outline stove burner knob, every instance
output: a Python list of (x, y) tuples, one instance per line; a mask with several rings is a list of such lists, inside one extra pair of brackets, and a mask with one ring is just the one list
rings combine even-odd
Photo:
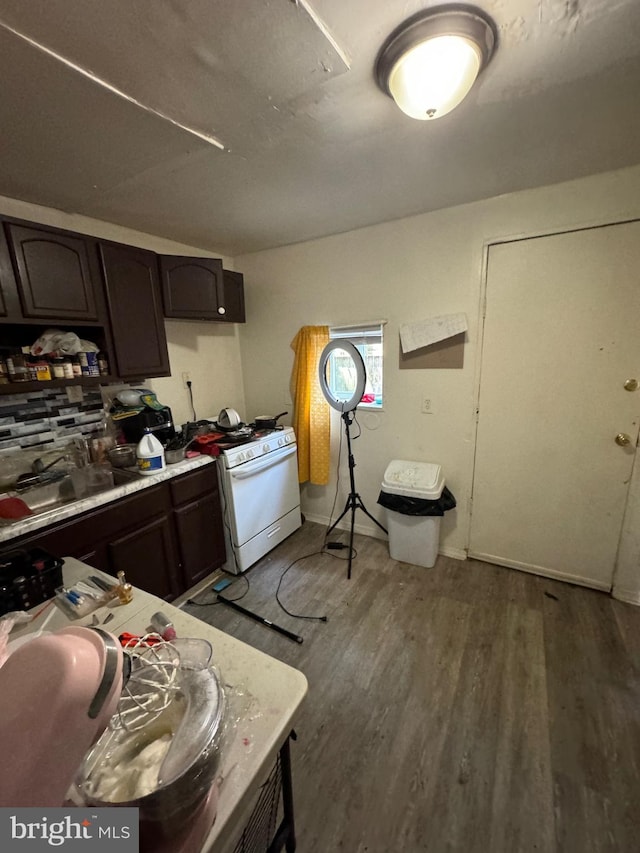
[(237, 457), (239, 462), (240, 462), (244, 461), (245, 457), (245, 454), (242, 452), (240, 452)]
[(280, 446), (280, 447), (284, 445), (284, 440), (283, 438), (279, 438), (278, 441), (278, 446)]
[(253, 458), (253, 453), (250, 449), (246, 454), (246, 458), (249, 459)]
[(285, 443), (289, 444), (292, 440), (292, 438), (290, 435), (286, 435), (288, 436), (285, 436)]
[(262, 445), (262, 450), (264, 453), (268, 453), (270, 449), (268, 444), (266, 443)]

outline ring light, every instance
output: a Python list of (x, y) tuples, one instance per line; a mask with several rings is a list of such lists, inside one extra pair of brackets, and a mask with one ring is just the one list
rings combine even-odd
[[(335, 339), (327, 344), (322, 352), (319, 363), (318, 376), (321, 389), (326, 400), (333, 408), (342, 413), (354, 410), (361, 401), (365, 391), (366, 381), (366, 372), (364, 362), (361, 354), (354, 344), (347, 340)], [(327, 367), (331, 354), (336, 350), (342, 350), (350, 356), (355, 370), (355, 388), (351, 397), (347, 400), (338, 399), (330, 387), (327, 377)]]
[[(365, 391), (366, 379), (365, 365), (361, 354), (352, 342), (338, 338), (329, 342), (322, 351), (319, 362), (318, 378), (323, 395), (331, 407), (342, 413), (346, 437), (349, 470), (350, 492), (343, 511), (334, 523), (330, 525), (325, 534), (325, 543), (328, 536), (337, 526), (346, 514), (350, 514), (350, 534), (347, 578), (351, 579), (351, 570), (354, 553), (353, 545), (355, 517), (356, 509), (360, 509), (386, 534), (387, 530), (376, 518), (369, 513), (356, 489), (354, 472), (355, 462), (351, 446), (350, 425), (355, 419), (353, 412), (361, 401)], [(347, 401), (338, 399), (329, 384), (327, 377), (327, 368), (330, 357), (337, 350), (342, 350), (350, 357), (352, 364), (346, 368), (347, 372), (348, 387), (345, 392), (353, 394)], [(352, 393), (354, 382), (355, 388)]]

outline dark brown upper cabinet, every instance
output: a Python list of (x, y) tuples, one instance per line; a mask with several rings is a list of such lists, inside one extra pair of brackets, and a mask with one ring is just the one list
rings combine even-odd
[(117, 370), (111, 371), (123, 378), (144, 378), (170, 375), (169, 359), (163, 319), (157, 257), (153, 252), (123, 245), (100, 242), (99, 247), (103, 270)]
[(239, 272), (224, 270), (224, 295), (226, 310), (226, 317), (229, 322), (245, 323), (244, 283), (243, 282), (243, 275)]
[(227, 271), (223, 270), (221, 259), (211, 258), (198, 258), (175, 256), (160, 256), (160, 265), (164, 310), (165, 317), (169, 318), (218, 321), (225, 322), (244, 322), (244, 303), (242, 295), (242, 282), (240, 282), (240, 301), (238, 297), (238, 282), (227, 285)]
[(16, 280), (22, 315), (26, 319), (94, 321), (100, 320), (96, 296), (97, 282), (97, 268), (92, 254), (94, 243), (88, 238), (65, 232), (13, 224), (6, 224), (8, 240), (15, 264)]
[(0, 318), (12, 317), (19, 313), (19, 307), (15, 279), (5, 234), (0, 223)]

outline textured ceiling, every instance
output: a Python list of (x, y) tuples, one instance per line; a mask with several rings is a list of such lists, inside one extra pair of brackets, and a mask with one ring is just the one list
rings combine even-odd
[(497, 23), (499, 38), (497, 53), (459, 109), (435, 122), (417, 122), (404, 116), (375, 86), (372, 66), (381, 43), (403, 19), (436, 3), (377, 0), (209, 0), (0, 0), (0, 126), (0, 194), (92, 216), (187, 243), (232, 254), (301, 241), (415, 213), (639, 163), (640, 155), (640, 0), (482, 0), (478, 3)]

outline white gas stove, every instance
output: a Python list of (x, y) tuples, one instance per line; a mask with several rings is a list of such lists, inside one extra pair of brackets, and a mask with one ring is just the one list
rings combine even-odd
[(301, 526), (296, 437), (292, 427), (288, 426), (268, 432), (262, 431), (245, 443), (224, 447), (224, 440), (220, 441), (221, 452), (218, 458), (218, 469), (222, 498), (227, 558), (224, 570), (236, 574), (242, 573), (283, 540)]

